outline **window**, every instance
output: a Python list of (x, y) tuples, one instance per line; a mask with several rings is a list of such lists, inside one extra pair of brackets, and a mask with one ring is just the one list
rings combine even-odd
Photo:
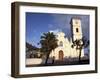
[(63, 42), (61, 40), (59, 46), (63, 46)]
[(76, 32), (79, 32), (78, 28), (76, 28)]

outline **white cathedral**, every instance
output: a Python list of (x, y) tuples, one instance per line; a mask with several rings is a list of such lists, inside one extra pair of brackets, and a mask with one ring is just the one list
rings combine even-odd
[[(55, 58), (55, 60), (65, 60), (63, 59), (67, 58), (71, 57), (69, 58), (79, 57), (79, 50), (76, 50), (75, 46), (73, 49), (71, 46), (73, 43), (71, 43), (77, 39), (82, 39), (82, 31), (81, 22), (80, 18), (75, 18), (77, 17), (71, 19), (71, 29), (72, 35), (71, 40), (68, 40), (67, 36), (65, 39), (65, 34), (61, 31), (56, 34), (56, 37), (58, 40), (57, 44), (58, 42), (58, 46), (59, 47), (55, 48), (56, 49), (52, 51), (50, 55), (51, 58)], [(82, 58), (84, 55), (84, 49), (82, 49), (81, 56)]]

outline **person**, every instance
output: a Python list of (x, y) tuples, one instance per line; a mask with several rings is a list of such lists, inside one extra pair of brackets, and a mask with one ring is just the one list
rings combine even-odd
[(52, 63), (53, 64), (54, 64), (55, 56), (53, 56)]

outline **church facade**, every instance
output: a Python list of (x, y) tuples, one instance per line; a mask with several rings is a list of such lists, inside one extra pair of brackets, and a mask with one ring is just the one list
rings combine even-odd
[[(67, 36), (66, 38), (64, 32), (61, 31), (56, 34), (56, 37), (58, 41), (57, 43), (58, 45), (57, 49), (56, 47), (55, 50), (54, 50), (50, 53), (50, 57), (53, 58), (55, 58), (55, 60), (63, 60), (67, 58), (70, 58), (79, 57), (79, 50), (76, 50), (75, 46), (74, 48), (71, 47), (73, 43), (71, 43), (77, 39), (82, 39), (82, 32), (81, 23), (81, 19), (77, 18), (72, 18), (71, 21), (70, 25), (71, 23), (71, 33), (72, 35), (70, 40), (68, 40)], [(82, 49), (81, 56), (82, 58), (84, 55), (84, 49)]]

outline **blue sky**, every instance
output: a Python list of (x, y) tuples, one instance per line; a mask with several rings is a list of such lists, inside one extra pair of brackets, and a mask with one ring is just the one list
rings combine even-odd
[(50, 31), (55, 31), (55, 32), (60, 30), (64, 32), (66, 36), (66, 37), (70, 38), (71, 36), (71, 28), (70, 21), (72, 17), (79, 17), (81, 20), (83, 37), (84, 35), (88, 40), (89, 38), (89, 15), (82, 15), (66, 14), (60, 14), (44, 13), (38, 13), (26, 12), (26, 42), (27, 42), (37, 47), (40, 47), (40, 45), (38, 45), (38, 44), (40, 40), (40, 36), (41, 38), (42, 33)]

